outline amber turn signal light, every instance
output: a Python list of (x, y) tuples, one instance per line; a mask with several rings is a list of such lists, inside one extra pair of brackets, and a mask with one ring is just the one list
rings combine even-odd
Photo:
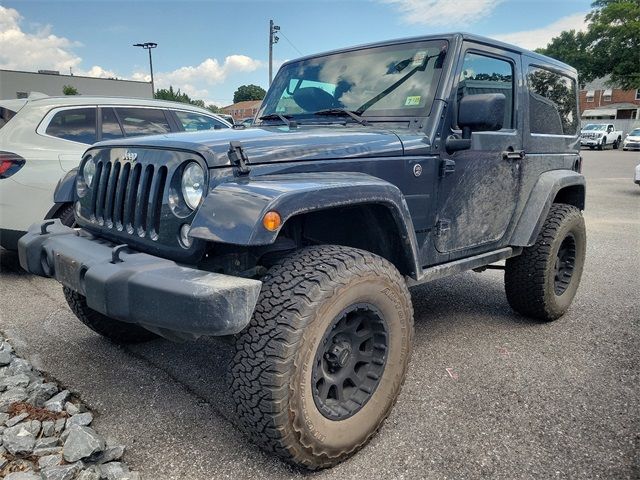
[(276, 231), (280, 227), (282, 222), (280, 214), (274, 211), (269, 211), (264, 215), (263, 220), (263, 225), (267, 230), (272, 231)]

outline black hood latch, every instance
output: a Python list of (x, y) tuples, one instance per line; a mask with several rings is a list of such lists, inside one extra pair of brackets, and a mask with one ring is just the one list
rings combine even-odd
[(240, 141), (231, 141), (230, 146), (228, 152), (228, 156), (232, 164), (237, 167), (238, 175), (247, 175), (251, 169), (248, 164), (249, 160)]

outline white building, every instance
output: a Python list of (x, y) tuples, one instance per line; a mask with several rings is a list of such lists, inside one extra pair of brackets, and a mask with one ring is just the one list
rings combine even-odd
[(58, 96), (63, 95), (63, 88), (67, 85), (74, 87), (81, 95), (115, 96), (120, 97), (153, 98), (151, 84), (147, 82), (89, 77), (69, 75), (62, 75), (58, 72), (52, 71), (28, 72), (7, 70), (0, 70), (0, 99), (27, 98), (30, 92), (39, 92), (51, 96)]

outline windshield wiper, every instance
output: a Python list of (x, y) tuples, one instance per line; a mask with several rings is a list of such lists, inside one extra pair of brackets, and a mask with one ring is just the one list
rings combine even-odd
[(289, 120), (293, 117), (289, 115), (284, 115), (277, 113), (272, 113), (259, 117), (259, 120), (275, 120), (279, 119), (290, 128), (297, 128), (297, 122), (294, 120)]
[[(375, 96), (358, 108), (357, 112), (362, 113), (381, 100), (394, 91), (408, 80), (412, 76), (419, 71), (424, 71), (431, 59), (437, 57), (443, 61), (446, 51), (442, 50), (438, 55), (427, 56), (421, 63), (422, 64), (416, 66), (397, 81)], [(408, 66), (407, 60), (400, 62), (395, 66), (395, 70), (399, 72)]]
[(346, 109), (340, 108), (331, 108), (329, 109), (325, 109), (313, 112), (314, 115), (318, 115), (322, 116), (324, 115), (328, 116), (332, 115), (341, 116), (348, 116), (350, 117), (362, 125), (368, 125), (368, 123), (365, 119), (358, 115), (361, 111), (351, 111)]

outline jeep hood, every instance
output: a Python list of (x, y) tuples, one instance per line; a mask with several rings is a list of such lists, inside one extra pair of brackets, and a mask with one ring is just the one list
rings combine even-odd
[(231, 165), (228, 155), (230, 141), (240, 142), (250, 164), (256, 164), (276, 162), (321, 160), (364, 157), (403, 156), (403, 146), (401, 140), (394, 132), (374, 127), (350, 125), (310, 126), (301, 125), (297, 128), (291, 129), (287, 127), (256, 127), (245, 129), (228, 129), (197, 132), (186, 132), (108, 141), (95, 144), (92, 148), (105, 148), (124, 147), (129, 149), (142, 148), (156, 148), (170, 150), (180, 150), (195, 151), (204, 157), (210, 168)]

